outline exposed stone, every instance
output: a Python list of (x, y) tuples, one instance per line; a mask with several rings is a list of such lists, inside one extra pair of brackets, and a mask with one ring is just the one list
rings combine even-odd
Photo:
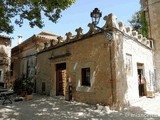
[(128, 35), (132, 35), (132, 31), (131, 27), (126, 27), (126, 32)]
[(89, 34), (94, 34), (96, 31), (94, 24), (90, 23), (88, 24), (89, 30), (86, 34), (91, 35)]
[(144, 37), (143, 36), (142, 43), (146, 45), (147, 39)]
[(59, 41), (51, 40), (50, 42), (51, 46), (53, 46), (57, 44), (58, 42)]
[(154, 41), (154, 45), (156, 49), (154, 49), (155, 51), (154, 50), (155, 55), (154, 53), (155, 67), (155, 73), (156, 77), (155, 82), (155, 89), (156, 91), (160, 91), (160, 61), (159, 63), (160, 55), (160, 33), (159, 35), (160, 31), (160, 6), (159, 8), (160, 4), (160, 0), (139, 0), (141, 1), (142, 9), (145, 13), (146, 21), (147, 19), (148, 31), (148, 37), (153, 39)]
[(83, 34), (82, 31), (84, 30), (80, 27), (74, 31), (78, 32), (77, 33), (76, 38), (80, 38)]
[[(67, 41), (71, 40), (72, 36), (72, 34), (73, 33), (70, 32), (66, 33), (67, 39), (66, 37), (66, 41)], [(62, 40), (62, 39), (61, 38), (61, 40)]]
[(124, 32), (124, 23), (120, 21), (118, 24), (119, 26), (119, 30), (123, 32)]
[(143, 37), (142, 34), (138, 34), (138, 41), (140, 41), (141, 42)]
[(116, 15), (115, 17), (112, 13), (110, 14), (107, 16), (106, 16), (103, 18), (106, 22), (104, 26), (103, 27), (104, 29), (109, 28), (113, 28), (111, 27), (117, 28), (116, 21)]
[(138, 32), (136, 31), (132, 31), (132, 33), (133, 37), (137, 38), (138, 36)]
[[(58, 39), (58, 43), (56, 44), (60, 44), (62, 42), (63, 38), (62, 36), (58, 36), (57, 39)], [(70, 39), (68, 35), (68, 38), (65, 40), (69, 40)], [(70, 34), (69, 32), (68, 34)], [(67, 34), (67, 33), (66, 32), (66, 34)]]

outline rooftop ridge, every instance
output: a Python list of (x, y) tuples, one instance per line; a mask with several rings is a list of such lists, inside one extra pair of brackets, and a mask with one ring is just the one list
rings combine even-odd
[[(103, 17), (104, 21), (106, 21), (103, 27), (101, 28), (104, 30), (106, 30), (110, 28), (115, 28), (120, 31), (124, 34), (126, 34), (131, 37), (135, 38), (135, 40), (136, 40), (142, 44), (147, 47), (150, 47), (150, 40), (145, 37), (141, 34), (137, 34), (139, 33), (137, 31), (133, 31), (131, 27), (129, 26), (125, 26), (125, 25), (122, 21), (118, 22), (118, 25), (117, 23), (116, 16), (115, 16), (111, 13), (108, 15)], [(100, 32), (102, 32), (102, 30), (100, 30), (96, 29), (92, 23), (90, 23), (88, 24), (89, 30), (84, 35), (83, 31), (84, 30), (80, 27), (76, 29), (75, 30), (77, 34), (75, 35), (74, 35), (70, 32), (66, 33), (66, 37), (65, 38), (61, 36), (57, 37), (58, 41), (53, 43), (53, 41), (50, 41), (50, 43), (44, 43), (43, 49), (41, 49), (41, 51), (55, 47), (67, 44), (74, 41), (77, 41), (83, 38), (96, 34)], [(49, 44), (51, 45), (48, 45)]]

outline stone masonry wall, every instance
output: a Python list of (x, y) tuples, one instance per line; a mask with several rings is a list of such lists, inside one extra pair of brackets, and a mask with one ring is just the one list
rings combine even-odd
[[(61, 38), (63, 37), (58, 37), (58, 41), (53, 43), (51, 42), (45, 43), (37, 57), (37, 61), (38, 65), (37, 70), (37, 91), (41, 93), (41, 85), (44, 78), (48, 87), (46, 93), (52, 95), (56, 95), (56, 64), (62, 63), (66, 63), (67, 77), (72, 84), (72, 94), (73, 100), (94, 104), (100, 103), (105, 104), (113, 105), (114, 102), (115, 106), (121, 106), (130, 102), (134, 99), (131, 91), (135, 91), (134, 97), (137, 98), (138, 94), (137, 85), (138, 87), (137, 78), (137, 63), (139, 62), (145, 64), (147, 76), (146, 77), (148, 80), (148, 71), (153, 72), (152, 49), (150, 48), (150, 44), (149, 40), (145, 38), (141, 35), (138, 35), (137, 32), (131, 30), (128, 26), (125, 30), (122, 22), (119, 22), (119, 27), (117, 27), (116, 18), (111, 14), (103, 18), (108, 22), (101, 28), (111, 32), (113, 36), (112, 42), (108, 40), (101, 30), (97, 30), (92, 24), (87, 24), (90, 28), (88, 32), (85, 34), (82, 33), (82, 27), (75, 30), (77, 34), (73, 36), (71, 32), (66, 33), (66, 39)], [(81, 86), (81, 69), (86, 67), (90, 67), (91, 71), (91, 87)], [(132, 77), (129, 78), (127, 74), (126, 63), (126, 54), (131, 54), (132, 66)], [(149, 61), (147, 62), (148, 57), (149, 57)], [(135, 51), (139, 49), (141, 51)], [(150, 65), (152, 67), (146, 67)]]
[[(91, 37), (87, 38), (78, 42), (73, 43), (66, 46), (51, 50), (50, 52), (45, 52), (37, 56), (37, 71), (38, 69), (37, 76), (37, 92), (41, 92), (41, 85), (42, 81), (46, 81), (47, 89), (47, 94), (51, 93), (49, 94), (55, 95), (56, 93), (56, 72), (55, 65), (59, 63), (66, 63), (67, 76), (70, 80), (72, 84), (72, 92), (73, 100), (89, 103), (93, 104), (100, 103), (106, 104), (110, 104), (111, 96), (110, 72), (109, 61), (108, 54), (109, 56), (108, 45), (108, 44), (105, 38), (102, 34)], [(91, 69), (91, 87), (81, 86), (81, 68), (85, 68), (83, 67), (90, 67)], [(55, 56), (61, 55), (66, 53), (67, 50), (71, 53), (71, 56), (67, 57), (59, 58), (51, 60), (47, 59), (54, 55)]]
[(154, 58), (155, 66), (154, 64), (155, 68), (155, 89), (156, 91), (160, 91), (160, 66), (159, 68), (160, 64), (160, 46), (159, 48), (160, 44), (160, 22), (159, 24), (160, 18), (160, 0), (141, 0), (142, 9), (145, 13), (148, 24), (148, 37), (154, 40)]

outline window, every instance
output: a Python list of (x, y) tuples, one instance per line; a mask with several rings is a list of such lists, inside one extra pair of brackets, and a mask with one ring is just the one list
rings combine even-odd
[(126, 54), (126, 69), (127, 75), (132, 76), (132, 55), (128, 54)]
[(82, 68), (81, 70), (82, 82), (82, 86), (90, 86), (91, 85), (90, 80), (90, 68)]

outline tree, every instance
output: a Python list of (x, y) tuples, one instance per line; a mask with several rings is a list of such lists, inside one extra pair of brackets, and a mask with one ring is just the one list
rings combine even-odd
[(145, 16), (145, 12), (143, 11), (139, 11), (137, 12), (133, 15), (131, 20), (129, 20), (129, 22), (133, 28), (133, 30), (139, 31), (137, 32), (139, 33), (146, 37), (148, 36), (148, 26), (147, 21)]
[(15, 18), (15, 24), (22, 26), (24, 19), (27, 19), (29, 22), (30, 27), (39, 26), (37, 27), (42, 28), (44, 25), (42, 14), (44, 14), (48, 19), (54, 23), (58, 22), (57, 21), (61, 16), (61, 12), (66, 9), (72, 4), (76, 1), (74, 0), (0, 0), (0, 32), (12, 33), (14, 29), (13, 23), (12, 23), (11, 19)]

